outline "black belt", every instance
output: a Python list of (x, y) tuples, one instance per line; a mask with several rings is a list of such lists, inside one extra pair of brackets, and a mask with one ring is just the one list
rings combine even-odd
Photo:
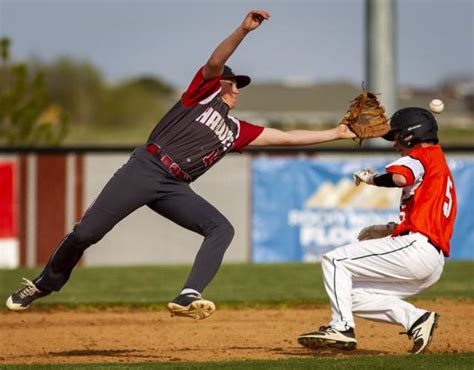
[[(443, 253), (444, 256), (444, 253), (441, 248), (440, 248), (435, 244), (428, 238), (427, 239), (428, 243), (432, 245), (438, 252), (439, 253)], [(409, 230), (405, 230), (398, 235), (403, 236), (410, 234), (412, 232)]]
[(153, 143), (146, 145), (146, 150), (152, 154), (156, 155), (159, 159), (166, 167), (168, 170), (174, 177), (187, 183), (191, 183), (192, 179), (186, 172), (165, 153), (159, 145)]

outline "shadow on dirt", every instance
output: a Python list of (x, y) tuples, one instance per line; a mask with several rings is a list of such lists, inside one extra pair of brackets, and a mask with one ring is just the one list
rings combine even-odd
[(50, 355), (57, 356), (114, 356), (126, 354), (130, 354), (139, 351), (133, 350), (101, 350), (86, 349), (82, 350), (73, 350), (58, 352), (49, 352)]
[(49, 352), (48, 355), (56, 356), (61, 357), (75, 357), (73, 356), (82, 357), (87, 357), (91, 356), (100, 357), (116, 357), (139, 358), (162, 358), (161, 356), (157, 356), (141, 354), (142, 351), (130, 349), (118, 349), (114, 350), (102, 349), (82, 349), (78, 350), (73, 350), (57, 352)]

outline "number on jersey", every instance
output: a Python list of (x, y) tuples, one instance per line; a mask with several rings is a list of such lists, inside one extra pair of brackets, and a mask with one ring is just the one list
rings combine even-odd
[(448, 218), (451, 212), (453, 200), (452, 193), (451, 191), (453, 187), (453, 184), (449, 176), (447, 179), (446, 191), (446, 195), (447, 201), (444, 202), (443, 207), (443, 213), (446, 219), (447, 218)]

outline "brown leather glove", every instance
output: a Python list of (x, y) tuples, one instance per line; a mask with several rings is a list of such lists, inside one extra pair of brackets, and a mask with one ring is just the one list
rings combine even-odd
[(365, 89), (352, 101), (348, 110), (341, 120), (340, 123), (348, 126), (351, 131), (355, 133), (357, 137), (353, 140), (358, 140), (359, 147), (364, 139), (380, 137), (384, 135), (390, 130), (390, 126), (385, 115), (385, 110), (374, 94)]

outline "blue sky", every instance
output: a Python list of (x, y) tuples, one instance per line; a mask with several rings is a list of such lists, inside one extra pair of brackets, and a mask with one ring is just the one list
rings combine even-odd
[[(259, 8), (271, 12), (272, 19), (247, 37), (228, 63), (238, 72), (250, 74), (256, 81), (299, 79), (315, 81), (347, 80), (359, 84), (364, 78), (364, 0), (273, 0), (261, 1), (239, 0), (46, 0), (0, 0), (0, 33), (13, 39), (12, 53), (15, 58), (24, 59), (34, 55), (48, 62), (62, 54), (90, 61), (100, 69), (107, 80), (115, 82), (125, 78), (145, 74), (154, 74), (179, 87), (186, 86), (198, 67), (204, 63), (217, 44), (236, 28), (249, 10)], [(474, 0), (397, 0), (397, 40), (398, 80), (400, 84), (423, 87), (435, 85), (447, 77), (474, 75)]]

